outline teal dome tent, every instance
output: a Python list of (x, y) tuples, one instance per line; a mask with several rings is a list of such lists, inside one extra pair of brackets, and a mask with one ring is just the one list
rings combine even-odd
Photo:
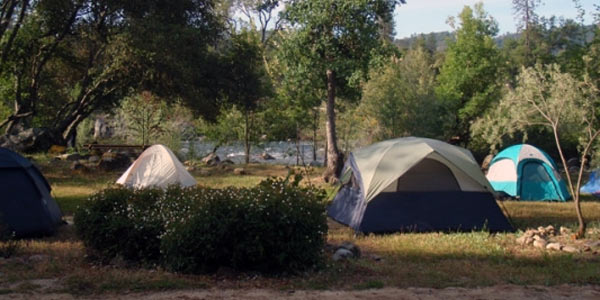
[(561, 201), (565, 201), (571, 198), (564, 181), (558, 172), (557, 166), (549, 155), (543, 151), (531, 145), (525, 144), (518, 144), (504, 149), (493, 158), (490, 164), (489, 170), (486, 176), (493, 188), (498, 192), (502, 191), (513, 197), (517, 197), (521, 200), (536, 201), (546, 201), (550, 200)]

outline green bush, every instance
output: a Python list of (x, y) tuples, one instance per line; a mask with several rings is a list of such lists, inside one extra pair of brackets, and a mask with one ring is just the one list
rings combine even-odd
[(217, 190), (198, 187), (190, 188), (171, 187), (165, 190), (155, 189), (130, 190), (125, 188), (113, 188), (105, 190), (89, 198), (76, 212), (74, 218), (77, 233), (86, 245), (102, 260), (109, 261), (117, 256), (129, 261), (143, 263), (161, 263), (169, 270), (186, 273), (197, 273), (210, 272), (224, 266), (242, 270), (256, 270), (266, 272), (300, 271), (317, 265), (321, 262), (326, 224), (324, 192), (315, 188), (299, 186), (300, 177), (282, 179), (267, 179), (254, 188), (229, 188)]
[(99, 259), (107, 261), (119, 256), (127, 261), (147, 263), (153, 263), (158, 261), (160, 257), (159, 238), (163, 231), (164, 227), (159, 208), (164, 192), (159, 189), (152, 189), (132, 190), (124, 188), (111, 188), (102, 191), (92, 196), (81, 206), (77, 210), (74, 215), (74, 220), (76, 231), (86, 247), (90, 248)]
[(194, 197), (194, 205), (188, 207), (189, 211), (181, 210), (182, 214), (174, 214), (167, 224), (162, 240), (161, 248), (165, 266), (172, 271), (188, 273), (210, 272), (222, 266), (243, 270), (255, 270), (267, 272), (300, 271), (320, 264), (326, 229), (326, 221), (323, 191), (298, 186), (300, 178), (287, 179), (267, 179), (254, 188), (245, 189), (231, 188), (219, 190), (203, 190)]

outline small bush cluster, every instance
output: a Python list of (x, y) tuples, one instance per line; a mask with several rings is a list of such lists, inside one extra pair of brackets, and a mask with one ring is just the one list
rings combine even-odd
[(86, 246), (105, 262), (119, 256), (130, 262), (141, 263), (161, 264), (169, 270), (186, 273), (199, 273), (210, 272), (224, 266), (241, 270), (254, 270), (266, 272), (295, 272), (318, 265), (321, 261), (326, 227), (324, 192), (316, 188), (299, 186), (301, 178), (297, 176), (283, 179), (267, 179), (254, 188), (239, 188), (211, 189), (198, 187), (184, 188), (173, 186), (165, 190), (157, 189), (132, 190), (124, 188), (113, 188), (102, 191), (91, 197), (76, 212), (74, 218), (77, 232)]

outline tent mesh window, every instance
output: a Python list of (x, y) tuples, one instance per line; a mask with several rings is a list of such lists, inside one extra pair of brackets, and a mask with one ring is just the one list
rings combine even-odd
[(426, 158), (408, 171), (402, 176), (398, 178), (396, 191), (460, 191), (460, 187), (451, 170), (445, 165), (435, 160)]

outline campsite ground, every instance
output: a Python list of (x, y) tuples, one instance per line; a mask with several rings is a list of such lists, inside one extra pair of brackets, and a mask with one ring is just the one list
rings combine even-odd
[[(215, 298), (220, 299), (278, 299), (387, 299), (464, 299), (475, 298), (496, 299), (517, 298), (562, 299), (569, 295), (582, 299), (598, 299), (600, 294), (600, 255), (593, 251), (577, 253), (550, 252), (519, 245), (515, 242), (518, 233), (489, 235), (485, 232), (410, 234), (355, 236), (351, 230), (331, 221), (327, 241), (331, 246), (346, 241), (354, 242), (362, 251), (362, 258), (339, 262), (328, 260), (324, 269), (295, 275), (264, 276), (252, 273), (239, 273), (225, 268), (211, 275), (182, 275), (169, 273), (158, 267), (139, 268), (120, 261), (114, 261), (109, 265), (99, 265), (88, 259), (84, 248), (75, 235), (71, 225), (63, 226), (57, 236), (20, 242), (20, 251), (13, 257), (0, 260), (0, 297), (28, 299), (48, 294), (45, 299), (69, 299), (73, 296), (131, 299), (159, 299), (170, 298), (193, 299)], [(41, 168), (53, 187), (53, 194), (69, 219), (77, 205), (92, 193), (110, 185), (119, 176), (118, 172), (72, 172), (66, 162), (38, 159)], [(544, 203), (502, 202), (503, 206), (518, 229), (551, 225), (575, 228), (576, 220), (572, 203)], [(283, 166), (245, 165), (247, 176), (234, 176), (230, 169), (211, 168), (197, 170), (194, 174), (202, 185), (218, 187), (230, 185), (245, 186), (254, 185), (267, 176), (285, 176), (288, 170)], [(600, 239), (600, 202), (589, 199), (583, 203), (584, 214), (590, 222), (588, 237), (593, 240)], [(318, 177), (319, 170), (314, 170), (309, 177), (312, 184), (324, 184)], [(571, 241), (567, 235), (564, 242), (579, 243), (583, 241)]]

